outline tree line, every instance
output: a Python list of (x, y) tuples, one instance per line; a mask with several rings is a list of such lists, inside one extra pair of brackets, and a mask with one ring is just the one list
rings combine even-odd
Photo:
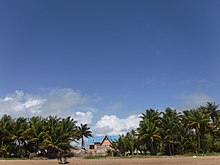
[(190, 153), (199, 153), (216, 152), (220, 152), (220, 111), (215, 103), (208, 102), (205, 106), (201, 106), (195, 109), (186, 110), (179, 112), (175, 109), (170, 108), (166, 108), (163, 112), (153, 109), (147, 109), (140, 117), (139, 127), (135, 130), (133, 130), (124, 135), (121, 135), (118, 140), (113, 143), (112, 146), (118, 154), (122, 155), (126, 155), (128, 153), (133, 154), (166, 155), (178, 155)]
[(55, 158), (62, 155), (67, 155), (72, 147), (71, 142), (75, 141), (82, 140), (82, 149), (84, 146), (84, 137), (91, 136), (92, 133), (89, 128), (87, 124), (80, 124), (80, 126), (76, 126), (76, 121), (70, 117), (64, 118), (59, 118), (55, 116), (50, 116), (46, 118), (40, 117), (39, 116), (35, 117), (27, 118), (21, 117), (17, 118), (13, 118), (9, 115), (4, 115), (0, 120), (0, 157), (6, 157), (4, 158), (11, 157), (23, 158), (31, 156), (29, 154), (34, 154), (38, 156), (42, 156), (51, 158)]
[[(148, 109), (140, 115), (140, 120), (138, 128), (129, 132), (124, 135), (120, 135), (119, 139), (112, 143), (112, 147), (117, 154), (121, 155), (125, 155), (129, 153), (132, 155), (136, 154), (151, 155), (179, 155), (189, 153), (197, 153), (220, 152), (220, 111), (217, 104), (208, 102), (205, 106), (201, 106), (195, 109), (185, 110), (179, 113), (176, 109), (166, 108), (163, 112), (153, 109)], [(0, 157), (14, 157), (23, 158), (28, 157), (32, 154), (36, 154), (38, 156), (50, 157), (54, 158), (59, 156), (68, 154), (71, 148), (71, 142), (81, 140), (81, 147), (84, 148), (84, 137), (87, 138), (93, 134), (87, 124), (80, 124), (78, 127), (76, 121), (70, 117), (63, 118), (59, 118), (55, 116), (51, 116), (44, 118), (39, 116), (28, 118), (21, 117), (17, 118), (13, 118), (9, 115), (4, 115), (0, 120)]]

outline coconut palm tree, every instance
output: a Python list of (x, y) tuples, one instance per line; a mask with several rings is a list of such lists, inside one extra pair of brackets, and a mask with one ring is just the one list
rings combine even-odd
[(130, 152), (133, 157), (134, 153), (134, 152), (137, 147), (136, 145), (137, 143), (137, 134), (135, 130), (132, 130), (126, 134), (125, 138), (125, 142), (127, 147), (126, 147)]
[(216, 105), (214, 101), (213, 103), (211, 102), (207, 102), (206, 106), (201, 106), (201, 110), (202, 109), (210, 116), (211, 120), (212, 130), (211, 128), (210, 133), (212, 136), (212, 145), (214, 149), (216, 147), (214, 146), (216, 137), (218, 137), (219, 128), (219, 124), (220, 110), (218, 110), (218, 106), (220, 105)]
[(20, 155), (19, 156), (19, 157), (23, 157), (27, 156), (27, 139), (26, 134), (25, 132), (28, 127), (27, 119), (22, 117), (20, 117), (16, 119), (13, 122), (13, 126), (11, 132), (12, 140), (13, 140), (15, 145), (19, 148), (19, 153), (15, 153)]
[(11, 141), (12, 141), (11, 137), (12, 123), (13, 122), (11, 116), (9, 115), (4, 115), (0, 120), (0, 155), (4, 157), (8, 157), (10, 155), (9, 153), (9, 149), (11, 145)]
[(139, 124), (139, 127), (137, 128), (138, 134), (138, 138), (142, 144), (143, 145), (147, 145), (150, 152), (150, 154), (154, 155), (158, 153), (158, 149), (159, 143), (162, 139), (161, 136), (161, 129), (159, 126), (159, 125), (161, 121), (161, 116), (160, 118), (161, 112), (160, 114), (157, 110), (149, 109), (147, 110), (146, 110), (145, 114), (143, 114), (139, 117), (142, 119)]
[(118, 153), (119, 151), (119, 155), (121, 155), (119, 156), (126, 155), (127, 150), (128, 152), (128, 147), (125, 139), (125, 135), (123, 134), (121, 135), (120, 135), (118, 139), (112, 143), (111, 147), (114, 148)]
[(90, 126), (89, 128), (87, 124), (80, 124), (80, 126), (78, 126), (78, 136), (81, 140), (81, 148), (83, 148), (85, 147), (84, 144), (85, 146), (84, 141), (84, 137), (89, 138), (87, 137), (92, 137), (92, 132), (90, 130)]
[(186, 127), (191, 129), (195, 129), (195, 132), (197, 136), (197, 146), (199, 151), (204, 151), (204, 147), (205, 135), (210, 127), (211, 127), (210, 125), (209, 114), (206, 114), (202, 109), (198, 108), (199, 109), (195, 109), (183, 111), (184, 114), (183, 119), (184, 123)]
[(76, 124), (77, 122), (73, 119), (70, 117), (66, 117), (68, 118), (63, 118), (60, 122), (63, 134), (63, 137), (67, 138), (69, 142), (70, 141), (76, 141), (78, 134), (77, 135), (78, 131)]
[(29, 119), (21, 117), (14, 119), (7, 115), (4, 115), (0, 121), (0, 155), (5, 157), (9, 156), (22, 157), (27, 157), (28, 153), (39, 153), (38, 151), (45, 155), (47, 153), (54, 157), (59, 156), (56, 154), (61, 154), (65, 153), (69, 151), (71, 147), (70, 143), (78, 138), (78, 130), (76, 125), (76, 121), (74, 121), (71, 117), (63, 118), (59, 118), (50, 115), (47, 119), (37, 116), (38, 117), (33, 117)]
[(155, 155), (158, 153), (158, 149), (159, 143), (162, 139), (161, 137), (161, 133), (162, 129), (156, 126), (156, 124), (148, 121), (146, 120), (145, 124), (141, 125), (137, 130), (139, 134), (139, 140), (143, 143), (141, 144), (146, 143), (150, 152), (150, 154)]
[(24, 135), (25, 135), (27, 139), (27, 143), (29, 152), (37, 154), (36, 153), (40, 152), (38, 151), (44, 152), (40, 150), (40, 145), (46, 137), (46, 120), (41, 117), (37, 116), (29, 119), (29, 126), (23, 134)]
[[(166, 108), (164, 114), (163, 112), (163, 116), (161, 120), (161, 125), (163, 129), (162, 136), (163, 136), (163, 140), (165, 145), (165, 154), (167, 154), (171, 155), (175, 154), (175, 144), (177, 143), (178, 135), (177, 133), (180, 127), (180, 113), (176, 113), (178, 112), (174, 109), (168, 108)], [(168, 154), (166, 151), (168, 148)]]
[(206, 106), (201, 106), (201, 110), (202, 109), (206, 110), (209, 114), (213, 124), (219, 120), (220, 114), (220, 110), (218, 110), (218, 106), (220, 105), (216, 105), (215, 102), (207, 102)]
[(151, 109), (147, 109), (144, 114), (143, 112), (142, 115), (139, 117), (143, 120), (140, 121), (140, 123), (144, 121), (146, 119), (150, 121), (148, 122), (156, 122), (156, 123), (160, 122), (161, 116), (160, 118), (161, 112), (158, 112), (158, 110), (156, 110), (149, 108)]
[(53, 116), (49, 116), (47, 119), (47, 128), (46, 137), (43, 141), (41, 147), (41, 148), (46, 149), (53, 155), (50, 156), (56, 157), (61, 154), (63, 154), (69, 151), (71, 147), (70, 142), (73, 142), (71, 141), (75, 140), (77, 131), (76, 130), (75, 121), (69, 117), (65, 119), (58, 118)]
[(195, 152), (197, 151), (197, 147), (195, 143), (195, 135), (194, 131), (190, 129), (185, 127), (182, 122), (178, 123), (180, 124), (177, 132), (176, 132), (178, 140), (177, 138), (177, 146), (176, 148), (177, 154), (182, 154), (192, 152), (190, 153)]
[(0, 123), (0, 129), (1, 127), (0, 132), (0, 145), (4, 145), (4, 144), (6, 141), (11, 139), (11, 138), (10, 134), (11, 136), (12, 125), (13, 127), (12, 123), (13, 121), (10, 115), (5, 115), (1, 118)]

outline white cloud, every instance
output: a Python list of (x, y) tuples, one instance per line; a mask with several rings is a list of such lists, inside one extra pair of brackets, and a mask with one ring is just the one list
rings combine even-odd
[(203, 106), (208, 102), (214, 102), (214, 101), (211, 97), (206, 94), (202, 93), (192, 93), (194, 94), (184, 95), (179, 98), (183, 101), (182, 102), (177, 108), (179, 110), (184, 110), (189, 109), (198, 108), (198, 107), (203, 105)]
[(21, 116), (28, 116), (35, 115), (39, 113), (42, 106), (45, 102), (45, 99), (41, 98), (33, 97), (27, 94), (23, 94), (25, 93), (22, 91), (15, 91), (15, 93), (7, 96), (3, 99), (0, 99), (0, 115), (9, 114), (12, 116), (16, 117)]
[(97, 111), (97, 109), (89, 106), (90, 99), (86, 96), (82, 96), (79, 92), (77, 92), (72, 89), (55, 89), (46, 92), (46, 94), (34, 95), (29, 94), (22, 91), (15, 91), (15, 93), (9, 95), (4, 98), (0, 98), (0, 117), (7, 113), (13, 117), (21, 117), (19, 116), (28, 117), (35, 116), (37, 115), (45, 117), (51, 115), (55, 115), (63, 117), (70, 116), (72, 117), (80, 123), (91, 123), (93, 116), (93, 112)]
[[(5, 98), (0, 98), (0, 117), (5, 114), (9, 114), (13, 117), (21, 117), (41, 116), (46, 117), (50, 115), (55, 115), (59, 117), (65, 117), (70, 116), (80, 124), (81, 123), (85, 124), (89, 124), (92, 130), (94, 135), (113, 135), (124, 134), (131, 130), (137, 128), (140, 120), (138, 115), (132, 115), (128, 117), (123, 119), (119, 118), (115, 115), (106, 115), (101, 118), (97, 118), (100, 114), (100, 112), (95, 106), (91, 106), (94, 102), (95, 98), (91, 98), (83, 95), (79, 92), (72, 89), (55, 89), (53, 90), (42, 91), (36, 95), (23, 92), (24, 91), (17, 91), (4, 97)], [(113, 110), (115, 111), (123, 107), (123, 103), (117, 102), (119, 103), (112, 104), (108, 106), (108, 110)], [(97, 121), (94, 125), (93, 121), (95, 116)]]
[(84, 109), (81, 107), (87, 107), (89, 102), (89, 98), (85, 96), (83, 96), (78, 92), (77, 92), (72, 89), (56, 89), (49, 91), (49, 92), (46, 96), (46, 100), (42, 107), (43, 112), (44, 110), (44, 115), (48, 116), (49, 115), (52, 113), (59, 116), (67, 116), (71, 114), (71, 112), (76, 111), (80, 110), (78, 109)]
[(136, 129), (138, 126), (140, 120), (139, 115), (134, 115), (127, 117), (129, 118), (121, 119), (114, 115), (106, 115), (102, 117), (96, 124), (93, 131), (96, 135), (107, 135), (105, 134), (112, 135), (124, 134), (126, 133), (132, 129)]
[(93, 113), (91, 112), (75, 112), (75, 114), (73, 114), (73, 118), (79, 123), (76, 124), (80, 124), (80, 123), (84, 124), (88, 124), (92, 123), (93, 115)]

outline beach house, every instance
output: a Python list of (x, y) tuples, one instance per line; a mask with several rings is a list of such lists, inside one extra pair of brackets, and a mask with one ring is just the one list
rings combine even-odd
[(108, 150), (112, 150), (111, 146), (114, 141), (118, 140), (119, 136), (118, 135), (116, 136), (109, 136), (105, 135), (107, 136), (98, 136), (90, 137), (88, 140), (88, 153), (91, 153), (93, 155), (105, 155)]

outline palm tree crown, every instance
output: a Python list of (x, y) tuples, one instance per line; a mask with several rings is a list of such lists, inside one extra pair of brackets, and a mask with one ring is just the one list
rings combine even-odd
[(90, 130), (90, 126), (89, 128), (87, 124), (80, 124), (80, 126), (78, 126), (78, 135), (81, 140), (81, 148), (84, 148), (85, 147), (84, 144), (85, 146), (84, 141), (84, 137), (89, 138), (87, 137), (92, 137), (92, 132)]

